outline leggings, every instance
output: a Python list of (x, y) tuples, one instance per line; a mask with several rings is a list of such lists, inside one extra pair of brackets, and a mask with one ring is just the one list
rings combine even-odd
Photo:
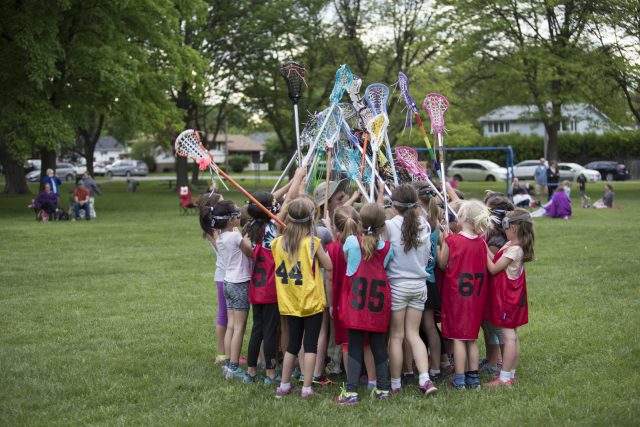
[(270, 304), (253, 304), (253, 325), (249, 342), (248, 348), (247, 367), (256, 368), (261, 343), (264, 341), (264, 352), (266, 369), (275, 369), (276, 363), (277, 341), (277, 329), (280, 321), (280, 317), (277, 302)]
[(289, 342), (287, 348), (287, 352), (297, 356), (303, 342), (303, 335), (304, 337), (304, 349), (305, 353), (317, 353), (317, 348), (318, 340), (323, 318), (323, 312), (322, 312), (306, 317), (288, 316), (287, 320), (289, 328)]
[(216, 281), (217, 288), (218, 306), (217, 320), (216, 323), (217, 325), (226, 327), (228, 322), (227, 313), (226, 300), (225, 300), (223, 287), (224, 287), (223, 281)]
[(358, 330), (348, 329), (348, 358), (347, 381), (347, 392), (356, 392), (363, 363), (364, 341), (366, 333), (368, 334), (369, 342), (373, 355), (376, 368), (377, 386), (378, 390), (389, 391), (388, 366), (388, 356), (386, 346), (385, 334)]

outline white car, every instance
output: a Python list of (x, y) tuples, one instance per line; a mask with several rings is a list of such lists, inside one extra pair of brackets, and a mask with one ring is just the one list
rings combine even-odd
[[(514, 166), (514, 176), (522, 180), (533, 180), (534, 178), (535, 169), (540, 165), (540, 159), (536, 160), (526, 160), (520, 162)], [(544, 162), (548, 166), (548, 162)]]
[(560, 175), (560, 180), (565, 180), (574, 181), (580, 176), (584, 176), (588, 182), (596, 182), (601, 180), (600, 172), (591, 169), (587, 169), (580, 165), (576, 163), (558, 163), (558, 168)]
[(507, 169), (502, 167), (491, 161), (485, 160), (469, 159), (467, 160), (456, 160), (452, 162), (447, 171), (447, 175), (454, 178), (458, 181), (506, 181)]

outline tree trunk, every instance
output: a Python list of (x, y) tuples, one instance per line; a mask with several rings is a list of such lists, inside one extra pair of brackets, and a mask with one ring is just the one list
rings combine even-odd
[(39, 191), (44, 191), (44, 184), (42, 179), (46, 174), (47, 169), (51, 169), (56, 170), (56, 151), (44, 148), (41, 148), (40, 152), (41, 164), (40, 174), (39, 183), (40, 181)]
[(552, 121), (547, 127), (548, 139), (547, 156), (547, 160), (551, 161), (554, 160), (558, 161), (558, 135), (559, 127), (560, 123)]
[(29, 194), (30, 192), (27, 184), (23, 165), (13, 157), (5, 146), (0, 143), (0, 164), (2, 164), (5, 178), (5, 185), (2, 193), (11, 195), (20, 194)]
[(87, 128), (78, 128), (77, 131), (82, 140), (82, 144), (83, 154), (86, 160), (86, 169), (92, 177), (94, 173), (94, 157), (95, 149), (103, 127), (104, 125), (105, 115), (101, 113), (96, 124), (94, 114), (90, 117)]

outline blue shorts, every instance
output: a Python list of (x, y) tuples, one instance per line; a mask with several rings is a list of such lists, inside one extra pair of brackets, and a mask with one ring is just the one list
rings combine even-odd
[(495, 345), (505, 345), (502, 337), (501, 328), (495, 325), (488, 321), (484, 321), (482, 325), (484, 332), (486, 344)]

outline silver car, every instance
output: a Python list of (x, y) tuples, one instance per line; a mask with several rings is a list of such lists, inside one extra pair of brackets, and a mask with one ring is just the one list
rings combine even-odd
[(558, 168), (561, 180), (575, 181), (579, 176), (583, 176), (587, 182), (596, 182), (601, 180), (601, 176), (599, 172), (595, 170), (588, 169), (576, 163), (558, 163)]
[[(76, 177), (76, 173), (75, 169), (73, 165), (69, 163), (57, 163), (55, 170), (56, 175), (63, 181), (74, 181)], [(27, 181), (32, 182), (37, 182), (41, 179), (40, 174), (40, 169), (36, 169), (26, 174)]]
[(452, 162), (447, 171), (447, 175), (454, 178), (458, 181), (506, 181), (507, 169), (500, 166), (493, 162), (488, 160), (469, 159), (467, 160), (456, 160)]
[(111, 165), (106, 166), (106, 176), (110, 177), (113, 176), (125, 176), (129, 177), (134, 175), (145, 176), (148, 174), (148, 168), (145, 162), (136, 160), (131, 160), (127, 159), (117, 161)]
[[(535, 170), (540, 164), (540, 159), (536, 160), (525, 160), (520, 162), (514, 166), (514, 176), (522, 180), (530, 180), (534, 179)], [(545, 162), (545, 163), (548, 168), (548, 162)]]

